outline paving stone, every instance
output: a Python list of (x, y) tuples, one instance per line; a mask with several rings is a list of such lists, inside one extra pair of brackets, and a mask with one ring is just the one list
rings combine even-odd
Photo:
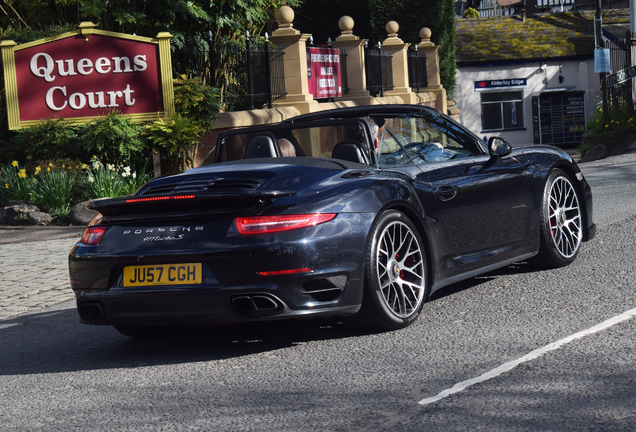
[[(13, 317), (23, 312), (50, 306), (70, 299), (74, 297), (68, 278), (68, 256), (69, 252), (78, 239), (78, 234), (74, 236), (72, 230), (64, 231), (55, 239), (50, 239), (45, 230), (39, 229), (32, 233), (19, 231), (0, 230), (0, 256), (0, 260), (3, 264), (3, 268), (0, 272), (0, 320)], [(7, 232), (13, 236), (17, 233), (21, 235), (23, 242), (17, 244), (7, 237)], [(38, 240), (46, 236), (47, 240)]]

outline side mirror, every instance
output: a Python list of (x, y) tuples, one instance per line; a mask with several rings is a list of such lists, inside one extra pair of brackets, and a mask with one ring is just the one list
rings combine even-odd
[(490, 156), (494, 158), (499, 158), (508, 155), (512, 152), (512, 147), (509, 142), (502, 138), (493, 136), (488, 140), (488, 144), (489, 152)]

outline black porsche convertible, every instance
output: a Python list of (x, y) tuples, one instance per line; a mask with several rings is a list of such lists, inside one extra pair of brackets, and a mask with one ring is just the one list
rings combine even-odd
[(583, 242), (593, 238), (592, 193), (578, 166), (566, 152), (549, 146), (512, 147), (503, 138), (491, 137), (487, 143), (442, 113), (428, 107), (401, 105), (346, 108), (304, 115), (273, 125), (223, 131), (214, 149), (198, 167), (180, 174), (152, 180), (131, 196), (93, 201), (89, 206), (99, 212), (70, 253), (70, 275), (81, 323), (112, 325), (127, 336), (146, 336), (198, 325), (325, 316), (349, 316), (356, 324), (377, 329), (400, 329), (413, 323), (431, 294), (442, 287), (526, 259), (548, 268), (569, 265), (576, 257)]

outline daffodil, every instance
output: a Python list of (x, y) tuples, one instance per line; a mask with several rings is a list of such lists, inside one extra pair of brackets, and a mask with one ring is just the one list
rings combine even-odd
[(6, 190), (7, 189), (9, 188), (9, 184), (7, 182), (5, 185)]
[(41, 167), (39, 166), (37, 166), (35, 170), (37, 174), (38, 173), (41, 171)]
[(18, 161), (13, 161), (12, 164), (13, 167), (16, 167), (18, 165)]
[(47, 167), (47, 171), (51, 172), (49, 171), (51, 170), (50, 167)]

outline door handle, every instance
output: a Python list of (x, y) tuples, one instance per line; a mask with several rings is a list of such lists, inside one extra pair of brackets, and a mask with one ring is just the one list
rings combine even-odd
[(448, 201), (452, 199), (456, 196), (457, 192), (457, 190), (454, 186), (442, 185), (444, 186), (439, 186), (437, 189), (437, 193), (441, 201)]

